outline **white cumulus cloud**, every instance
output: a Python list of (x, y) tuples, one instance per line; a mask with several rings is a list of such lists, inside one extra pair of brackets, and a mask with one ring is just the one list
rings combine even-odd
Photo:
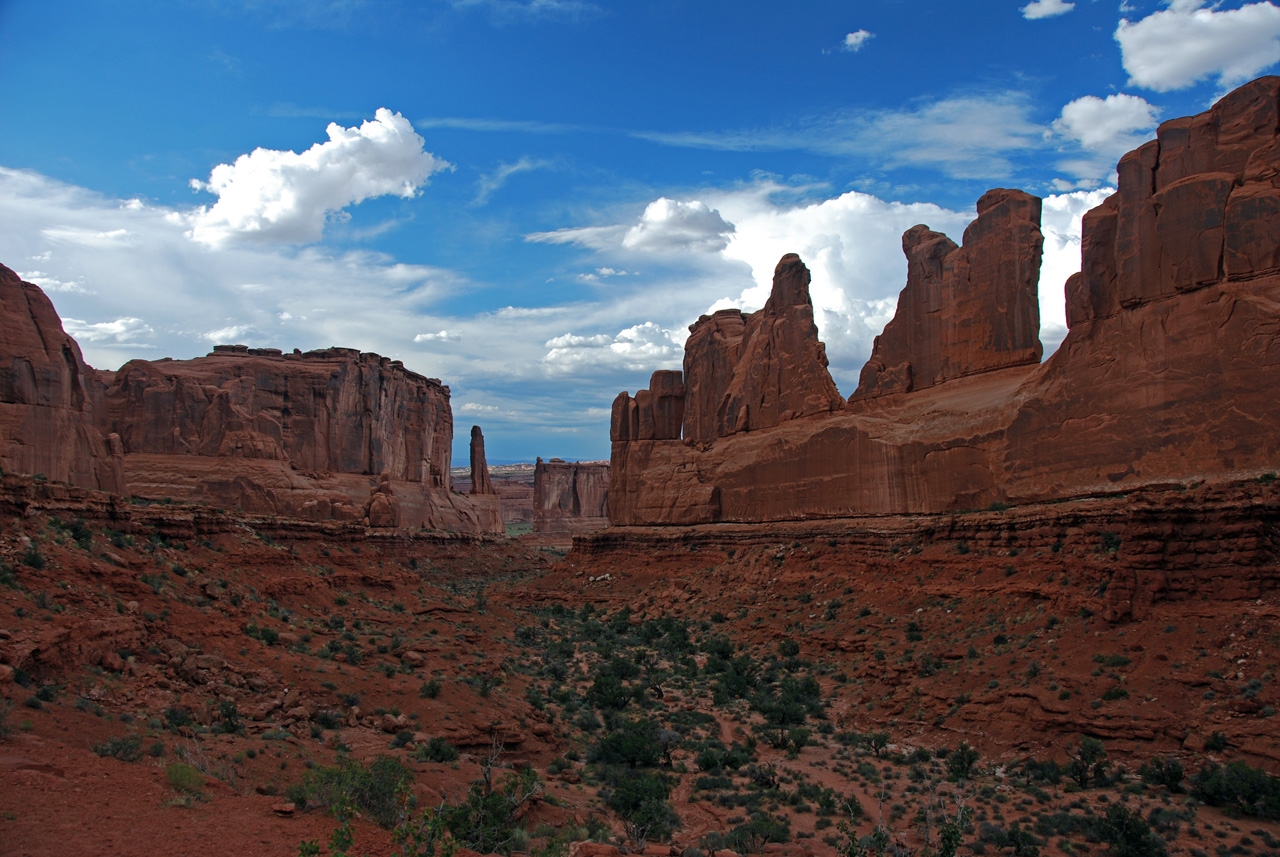
[(216, 165), (207, 181), (192, 180), (191, 187), (215, 194), (219, 201), (188, 215), (191, 237), (207, 246), (218, 247), (240, 240), (302, 244), (319, 241), (327, 221), (349, 206), (370, 198), (393, 194), (407, 199), (415, 196), (431, 175), (452, 165), (424, 150), (425, 142), (402, 115), (380, 107), (373, 120), (348, 129), (332, 122), (327, 129), (329, 140), (300, 153), (259, 148), (229, 164)]
[(715, 252), (724, 249), (735, 227), (721, 217), (720, 213), (698, 200), (685, 202), (662, 197), (647, 206), (638, 223), (630, 228), (621, 241), (626, 249), (665, 253), (695, 251)]
[(683, 359), (683, 348), (687, 330), (666, 328), (650, 320), (630, 327), (612, 336), (605, 334), (586, 335), (566, 334), (554, 338), (545, 343), (548, 349), (543, 361), (549, 370), (556, 373), (575, 373), (586, 367), (606, 367), (639, 371), (649, 371), (666, 368), (679, 368)]
[(1115, 189), (1107, 188), (1050, 195), (1043, 200), (1041, 227), (1044, 239), (1039, 291), (1040, 296), (1041, 338), (1046, 355), (1056, 349), (1067, 332), (1065, 308), (1065, 283), (1071, 275), (1081, 270), (1081, 246), (1082, 218), (1085, 213), (1102, 203)]
[(1122, 61), (1132, 84), (1161, 92), (1188, 87), (1200, 80), (1216, 76), (1224, 88), (1246, 81), (1280, 60), (1280, 8), (1270, 2), (1252, 3), (1236, 9), (1219, 10), (1217, 2), (1207, 9), (1204, 0), (1166, 0), (1167, 7), (1135, 22), (1123, 18), (1114, 34), (1122, 53)]
[(145, 321), (135, 317), (124, 317), (112, 321), (95, 323), (90, 323), (74, 318), (66, 318), (62, 319), (64, 329), (79, 342), (104, 342), (127, 343), (137, 347), (143, 347), (138, 340), (148, 338), (154, 331)]
[(847, 34), (841, 46), (843, 50), (851, 52), (856, 52), (861, 50), (870, 39), (874, 38), (874, 34), (865, 29), (861, 29)]
[(446, 330), (441, 330), (434, 333), (423, 333), (415, 335), (413, 339), (415, 343), (431, 342), (435, 341), (442, 342), (454, 342), (461, 341), (462, 336), (458, 333)]
[(1030, 20), (1056, 16), (1064, 14), (1072, 10), (1075, 4), (1066, 0), (1034, 0), (1027, 5), (1021, 8), (1023, 17)]
[(1154, 136), (1160, 110), (1141, 97), (1120, 93), (1105, 97), (1085, 96), (1075, 99), (1064, 106), (1060, 115), (1051, 125), (1055, 132), (1088, 152), (1090, 156), (1066, 161), (1061, 165), (1075, 175), (1091, 179), (1098, 179), (1111, 174), (1120, 157)]

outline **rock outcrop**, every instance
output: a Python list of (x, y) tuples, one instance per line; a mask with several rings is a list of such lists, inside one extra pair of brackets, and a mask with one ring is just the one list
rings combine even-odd
[[(855, 394), (841, 411), (831, 405), (829, 379), (811, 371), (821, 346), (804, 347), (800, 371), (787, 370), (796, 348), (748, 349), (752, 318), (721, 312), (692, 326), (686, 352), (683, 438), (630, 430), (642, 424), (642, 397), (619, 396), (614, 410), (610, 513), (613, 525), (680, 525), (944, 511), (1117, 492), (1153, 484), (1266, 474), (1280, 466), (1280, 398), (1280, 194), (1280, 77), (1248, 83), (1199, 116), (1163, 123), (1156, 139), (1121, 159), (1119, 191), (1084, 218), (1082, 271), (1066, 287), (1070, 331), (1058, 351), (1041, 365), (1034, 298), (1039, 254), (1038, 200), (1012, 190), (985, 194), (962, 247), (922, 226), (907, 232), (908, 284)], [(743, 366), (749, 378), (789, 378), (786, 407), (762, 408), (764, 384), (744, 383)], [(747, 403), (745, 420), (732, 419), (739, 401)]]
[(608, 525), (609, 482), (609, 464), (605, 462), (569, 462), (556, 458), (545, 461), (538, 457), (535, 468), (534, 489), (534, 533), (541, 535), (568, 535), (593, 531)]
[(99, 432), (93, 425), (94, 403), (102, 388), (94, 371), (84, 363), (77, 342), (63, 330), (59, 317), (45, 294), (34, 284), (23, 282), (16, 273), (0, 264), (0, 467), (22, 473), (41, 474), (50, 479), (112, 492), (123, 491), (124, 480), (119, 439)]
[(99, 372), (86, 365), (45, 294), (6, 268), (0, 270), (0, 466), (80, 486), (154, 499), (173, 498), (257, 513), (299, 517), (310, 520), (368, 521), (375, 527), (411, 526), (472, 532), (503, 532), (496, 502), (453, 495), (449, 482), (453, 417), (446, 385), (406, 370), (400, 362), (342, 347), (286, 354), (276, 349), (217, 346), (209, 356), (190, 360), (131, 361), (116, 372)]
[(963, 246), (958, 248), (948, 237), (918, 224), (903, 235), (903, 249), (908, 261), (907, 283), (899, 297), (896, 314), (875, 341), (872, 356), (862, 370), (855, 398), (926, 389), (951, 379), (1007, 367), (1040, 363), (1038, 286), (1043, 240), (1040, 228), (1041, 200), (1020, 191), (1000, 189), (987, 192), (977, 203), (978, 218), (965, 230)]
[(480, 426), (473, 426), (471, 430), (470, 451), (470, 465), (471, 483), (469, 493), (473, 495), (490, 495), (496, 493), (491, 481), (486, 459), (483, 433)]

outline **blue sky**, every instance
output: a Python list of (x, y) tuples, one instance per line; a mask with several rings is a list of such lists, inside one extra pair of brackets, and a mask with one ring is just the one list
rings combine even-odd
[(491, 460), (607, 458), (609, 407), (618, 390), (644, 387), (653, 369), (679, 367), (688, 324), (715, 307), (761, 307), (777, 258), (798, 251), (811, 268), (817, 317), (840, 390), (848, 394), (904, 283), (901, 232), (921, 221), (959, 240), (979, 195), (990, 187), (1016, 186), (1045, 197), (1046, 258), (1041, 287), (1043, 338), (1050, 349), (1064, 336), (1061, 284), (1078, 266), (1079, 216), (1106, 195), (1117, 156), (1153, 135), (1157, 122), (1203, 110), (1228, 89), (1271, 70), (1280, 58), (1280, 8), (1270, 2), (1097, 0), (964, 3), (923, 0), (769, 3), (752, 0), (651, 0), (642, 4), (581, 0), (98, 0), (0, 0), (0, 102), (9, 126), (0, 139), (0, 261), (46, 289), (92, 366), (112, 370), (130, 358), (192, 357), (223, 341), (289, 349), (339, 345), (379, 352), (452, 386), (459, 462), (473, 422), (484, 427)]

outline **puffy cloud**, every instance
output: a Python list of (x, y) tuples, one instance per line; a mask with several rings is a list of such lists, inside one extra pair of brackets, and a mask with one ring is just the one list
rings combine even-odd
[(1103, 98), (1084, 96), (1068, 103), (1053, 124), (1053, 130), (1090, 153), (1093, 157), (1065, 161), (1062, 166), (1077, 176), (1095, 179), (1111, 174), (1116, 163), (1122, 155), (1140, 145), (1153, 135), (1160, 110), (1140, 97), (1126, 94), (1114, 94)]
[(571, 243), (597, 250), (609, 251), (621, 248), (632, 252), (667, 254), (695, 252), (716, 252), (724, 249), (735, 229), (734, 224), (724, 219), (719, 212), (700, 200), (682, 201), (661, 197), (647, 205), (639, 220), (633, 225), (575, 227), (527, 235), (525, 240), (546, 243)]
[(1071, 275), (1081, 270), (1081, 244), (1082, 218), (1085, 213), (1103, 202), (1115, 189), (1109, 187), (1092, 190), (1050, 195), (1044, 199), (1042, 209), (1042, 232), (1045, 237), (1039, 289), (1040, 298), (1041, 336), (1046, 355), (1056, 349), (1067, 332), (1065, 306), (1065, 283)]
[(202, 338), (216, 344), (235, 344), (247, 334), (253, 331), (252, 325), (240, 324), (242, 325), (231, 325), (203, 333)]
[(1087, 96), (1076, 99), (1064, 106), (1060, 118), (1054, 121), (1054, 129), (1078, 141), (1085, 148), (1101, 151), (1111, 151), (1123, 146), (1121, 153), (1141, 143), (1144, 137), (1154, 130), (1159, 110), (1140, 97), (1126, 94), (1114, 94), (1103, 98)]
[(202, 207), (188, 217), (191, 237), (210, 247), (220, 247), (239, 240), (304, 244), (320, 240), (326, 221), (348, 206), (375, 197), (394, 194), (407, 199), (416, 195), (432, 174), (452, 166), (424, 150), (425, 142), (402, 115), (380, 107), (373, 120), (348, 129), (332, 122), (327, 129), (329, 140), (300, 153), (259, 148), (229, 164), (215, 166), (207, 183), (192, 179), (191, 186), (219, 196), (213, 207)]
[(736, 227), (722, 218), (719, 211), (711, 209), (703, 202), (696, 200), (684, 202), (661, 197), (646, 207), (638, 223), (630, 228), (622, 238), (624, 248), (645, 252), (669, 253), (694, 251), (713, 252), (724, 249)]
[(683, 347), (688, 331), (667, 329), (654, 322), (645, 322), (625, 329), (613, 336), (605, 334), (585, 335), (567, 334), (548, 340), (544, 364), (552, 371), (558, 373), (578, 373), (584, 367), (597, 367), (608, 366), (642, 372), (663, 368), (679, 368), (683, 359)]
[(1034, 0), (1027, 5), (1021, 8), (1023, 17), (1030, 20), (1056, 16), (1064, 14), (1074, 9), (1074, 3), (1066, 0)]
[(126, 343), (136, 347), (149, 347), (138, 340), (149, 337), (154, 333), (153, 329), (141, 319), (134, 317), (125, 317), (106, 322), (90, 323), (74, 318), (63, 318), (63, 326), (66, 331), (81, 343), (87, 342), (94, 343), (103, 342)]
[(415, 335), (413, 339), (414, 343), (435, 342), (456, 342), (461, 341), (461, 335), (457, 333), (446, 330), (441, 330), (435, 333), (423, 333)]
[(1166, 0), (1167, 7), (1135, 22), (1123, 18), (1114, 34), (1122, 53), (1122, 61), (1132, 84), (1162, 92), (1187, 87), (1202, 79), (1216, 76), (1220, 86), (1227, 88), (1252, 78), (1280, 59), (1280, 8), (1270, 2), (1251, 3), (1236, 9), (1218, 11), (1218, 4), (1206, 9), (1204, 0)]
[(855, 32), (848, 33), (845, 38), (841, 46), (844, 51), (855, 52), (860, 51), (875, 34), (865, 29), (860, 29)]

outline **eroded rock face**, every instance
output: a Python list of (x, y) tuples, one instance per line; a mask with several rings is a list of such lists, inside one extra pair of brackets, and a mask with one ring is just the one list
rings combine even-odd
[(132, 361), (116, 372), (98, 372), (87, 366), (42, 290), (0, 267), (0, 466), (80, 486), (159, 499), (167, 497), (254, 512), (323, 521), (371, 521), (371, 526), (420, 526), (469, 532), (503, 532), (496, 497), (471, 500), (449, 491), (452, 419), (448, 387), (406, 370), (400, 362), (342, 347), (289, 355), (277, 350), (218, 345), (208, 357), (189, 360)]
[(608, 526), (609, 478), (609, 464), (605, 462), (569, 462), (554, 458), (547, 461), (538, 458), (535, 469), (534, 496), (534, 532), (541, 534), (567, 534), (588, 532)]
[(496, 494), (491, 481), (486, 459), (483, 433), (478, 425), (471, 428), (470, 455), (471, 484), (470, 491), (471, 495), (487, 495)]
[(908, 261), (907, 284), (900, 294), (895, 316), (876, 339), (872, 356), (863, 369), (852, 399), (925, 389), (955, 378), (1040, 361), (1038, 286), (1043, 240), (1040, 230), (1041, 200), (1020, 191), (999, 189), (987, 192), (977, 203), (978, 217), (965, 231), (963, 247), (957, 247), (949, 238), (920, 224), (903, 234), (903, 249)]
[(0, 466), (13, 471), (34, 474), (84, 487), (120, 493), (125, 485), (118, 446), (93, 426), (94, 406), (102, 386), (96, 372), (84, 363), (77, 343), (63, 329), (54, 307), (37, 285), (23, 282), (16, 273), (0, 264)]
[[(781, 259), (775, 270), (772, 292), (763, 309), (747, 318), (734, 371), (726, 389), (717, 406), (715, 422), (719, 436), (772, 427), (794, 418), (839, 410), (844, 403), (829, 373), (825, 347), (818, 338), (809, 291), (810, 272), (797, 255), (790, 253)], [(701, 382), (697, 366), (689, 385)]]
[(1250, 279), (1280, 271), (1280, 146), (1276, 135), (1280, 120), (1280, 76), (1260, 78), (1225, 96), (1207, 112), (1162, 123), (1155, 139), (1123, 157), (1118, 165), (1119, 189), (1104, 205), (1085, 216), (1082, 271), (1068, 288), (1068, 324), (1115, 316), (1119, 311), (1218, 283)]
[[(1274, 471), (1280, 456), (1280, 268), (1280, 78), (1261, 78), (1226, 97), (1205, 114), (1162, 124), (1158, 138), (1121, 159), (1119, 191), (1084, 217), (1082, 270), (1066, 286), (1070, 331), (1054, 357), (1040, 365), (1034, 298), (1040, 245), (1037, 199), (1002, 189), (985, 195), (961, 248), (923, 226), (903, 237), (910, 270), (897, 315), (881, 337), (857, 392), (844, 410), (727, 434), (720, 418), (734, 411), (730, 399), (744, 389), (737, 367), (747, 365), (751, 319), (721, 314), (694, 325), (686, 354), (685, 444), (614, 437), (610, 517), (614, 525), (681, 525), (945, 511), (1120, 491), (1151, 484), (1248, 477)], [(717, 421), (706, 421), (707, 403), (718, 399)]]

